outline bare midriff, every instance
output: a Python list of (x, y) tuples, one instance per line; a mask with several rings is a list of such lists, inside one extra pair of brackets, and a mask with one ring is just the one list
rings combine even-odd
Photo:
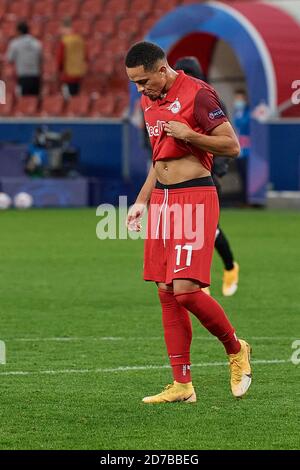
[(163, 184), (174, 184), (193, 179), (198, 178), (209, 176), (212, 173), (202, 165), (197, 157), (193, 155), (188, 155), (179, 158), (160, 160), (156, 161), (155, 165), (155, 169), (157, 180)]

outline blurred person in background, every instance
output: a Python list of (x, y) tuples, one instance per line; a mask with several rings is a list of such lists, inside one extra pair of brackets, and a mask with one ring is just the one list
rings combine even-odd
[(250, 109), (248, 101), (246, 92), (242, 89), (237, 89), (234, 96), (233, 111), (233, 121), (234, 127), (238, 137), (241, 150), (239, 158), (237, 160), (237, 165), (240, 177), (242, 189), (242, 202), (247, 205), (247, 191), (248, 169), (248, 160), (250, 152)]
[[(218, 224), (216, 232), (215, 243), (215, 247), (224, 264), (224, 269), (222, 290), (223, 296), (232, 296), (237, 291), (239, 278), (239, 265), (234, 260), (233, 254), (228, 240), (223, 231)], [(197, 58), (192, 56), (187, 56), (179, 59), (174, 66), (175, 70), (183, 70), (188, 75), (201, 80), (208, 81)], [(228, 159), (225, 157), (220, 157), (214, 156), (212, 170), (211, 174), (216, 187), (219, 199), (221, 198), (221, 186), (219, 180), (222, 177), (228, 172)], [(227, 115), (225, 103), (220, 99), (221, 106), (225, 115)], [(211, 294), (208, 287), (204, 289), (207, 294)]]
[(22, 21), (17, 24), (17, 29), (18, 37), (11, 40), (8, 46), (7, 55), (6, 53), (7, 60), (15, 66), (18, 85), (18, 94), (23, 96), (30, 95), (39, 95), (41, 84), (42, 62), (42, 46), (40, 41), (33, 37), (30, 33), (29, 27), (26, 22)]
[(60, 78), (62, 86), (62, 92), (65, 98), (69, 98), (71, 96), (79, 94), (82, 79), (86, 72), (86, 51), (85, 42), (81, 35), (73, 31), (72, 24), (72, 20), (66, 17), (63, 21), (61, 31), (61, 39), (58, 47), (57, 56), (57, 64), (60, 74)]

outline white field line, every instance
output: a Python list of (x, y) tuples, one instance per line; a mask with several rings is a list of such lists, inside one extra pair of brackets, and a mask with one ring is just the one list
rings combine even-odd
[[(96, 337), (92, 336), (74, 337), (46, 337), (10, 338), (4, 339), (4, 341), (31, 342), (62, 342), (97, 341), (139, 341), (152, 340), (154, 341), (163, 339), (163, 335), (161, 336), (154, 336), (132, 337), (114, 337), (110, 336)], [(277, 341), (288, 340), (292, 341), (299, 338), (298, 337), (280, 336), (247, 336), (247, 339), (256, 341)], [(193, 336), (193, 340), (210, 341), (216, 341), (216, 338), (212, 336), (211, 337), (203, 336)]]
[[(115, 368), (107, 368), (85, 369), (73, 369), (51, 370), (25, 371), (14, 371), (0, 372), (0, 376), (12, 376), (45, 375), (72, 374), (104, 373), (123, 372), (140, 371), (153, 369), (156, 370), (163, 369), (167, 369), (171, 367), (168, 365), (146, 365), (144, 366), (122, 366)], [(290, 359), (273, 359), (269, 360), (252, 360), (250, 364), (263, 365), (267, 365), (280, 364), (291, 363)], [(192, 364), (192, 368), (199, 367), (211, 367), (228, 366), (228, 362), (209, 362), (205, 363)]]

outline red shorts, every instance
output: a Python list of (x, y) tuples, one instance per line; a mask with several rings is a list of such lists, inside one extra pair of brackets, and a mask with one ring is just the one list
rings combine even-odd
[[(174, 279), (191, 279), (199, 281), (203, 287), (210, 285), (210, 272), (217, 225), (219, 217), (219, 205), (217, 193), (214, 186), (204, 186), (200, 184), (212, 180), (208, 177), (181, 183), (177, 185), (164, 186), (164, 190), (155, 188), (152, 192), (148, 214), (147, 235), (144, 253), (144, 279), (146, 280), (171, 284)], [(197, 183), (201, 186), (181, 187), (191, 182)]]

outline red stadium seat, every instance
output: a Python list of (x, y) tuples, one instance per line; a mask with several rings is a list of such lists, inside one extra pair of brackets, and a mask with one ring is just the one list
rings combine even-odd
[(101, 0), (86, 0), (82, 2), (79, 15), (82, 18), (94, 19), (101, 16), (103, 12), (103, 3), (105, 3)]
[(55, 0), (35, 0), (33, 3), (32, 16), (37, 16), (51, 18), (54, 14)]
[(7, 62), (4, 62), (2, 69), (2, 74), (1, 78), (7, 83), (7, 82), (14, 81), (16, 77), (15, 72), (15, 67), (11, 64)]
[[(174, 9), (180, 2), (177, 0), (154, 0), (154, 3), (152, 7), (152, 12), (153, 10), (157, 10), (168, 11)], [(194, 1), (193, 3), (195, 3)]]
[(4, 16), (7, 10), (7, 8), (6, 1), (5, 0), (1, 1), (0, 2), (0, 22), (1, 20)]
[(30, 29), (30, 33), (35, 37), (40, 39), (42, 37), (43, 33), (44, 24), (40, 18), (37, 17), (29, 23)]
[(101, 37), (101, 38), (106, 37), (110, 37), (115, 33), (116, 27), (116, 23), (114, 17), (103, 17), (95, 22), (93, 32), (94, 37), (96, 38)]
[(114, 18), (119, 18), (125, 16), (128, 10), (129, 4), (128, 0), (108, 0), (105, 6), (105, 9), (106, 15), (110, 15), (116, 17)]
[(84, 77), (82, 84), (82, 91), (87, 94), (91, 96), (95, 95), (99, 95), (105, 87), (105, 85), (104, 87), (105, 81), (101, 80), (101, 79), (98, 74), (89, 73), (86, 77)]
[(37, 114), (38, 106), (38, 98), (35, 96), (24, 96), (19, 98), (14, 109), (14, 115), (17, 116), (33, 116)]
[(48, 60), (48, 58), (51, 58), (52, 62), (54, 61), (56, 53), (57, 45), (57, 41), (53, 38), (49, 36), (45, 39), (44, 37), (43, 40), (43, 53), (45, 62), (49, 61)]
[(78, 18), (73, 21), (73, 28), (75, 32), (85, 37), (90, 37), (91, 34), (93, 30), (93, 23), (92, 19), (86, 19), (88, 18), (82, 19), (84, 18)]
[(4, 104), (0, 104), (0, 116), (5, 117), (12, 115), (13, 111), (14, 98), (14, 94), (12, 93), (8, 93), (7, 91), (6, 96), (6, 103)]
[(66, 116), (71, 117), (71, 116), (78, 117), (83, 116), (81, 117), (87, 116), (89, 112), (90, 100), (90, 96), (86, 95), (80, 95), (70, 98), (70, 99), (67, 104), (67, 108), (65, 114)]
[(0, 37), (5, 38), (7, 41), (15, 36), (16, 36), (16, 21), (14, 20), (6, 20), (2, 22), (0, 30)]
[(32, 6), (30, 0), (16, 0), (12, 1), (9, 1), (7, 5), (7, 14), (12, 15), (17, 19), (24, 18), (29, 18), (31, 14), (31, 8)]
[(4, 39), (6, 38), (0, 37), (0, 55), (4, 55), (6, 53), (8, 42), (7, 44), (7, 40)]
[(56, 20), (52, 20), (54, 19), (47, 21), (45, 25), (44, 36), (50, 36), (54, 38), (58, 38), (60, 36), (61, 22), (62, 21), (55, 19)]
[(63, 114), (64, 106), (64, 100), (61, 94), (55, 94), (57, 95), (47, 96), (44, 97), (39, 115), (43, 117), (52, 116), (59, 116)]
[(99, 40), (95, 40), (93, 39), (89, 41), (87, 45), (88, 57), (90, 61), (93, 61), (99, 57), (103, 51), (103, 43)]
[(74, 17), (77, 15), (79, 8), (79, 0), (60, 0), (56, 5), (55, 12), (55, 16), (62, 18), (66, 17), (66, 16), (70, 17)]
[(113, 95), (109, 94), (107, 95), (101, 96), (96, 100), (92, 103), (92, 107), (90, 113), (88, 114), (92, 117), (109, 117), (113, 116), (114, 110), (114, 99)]
[(114, 115), (118, 117), (122, 117), (125, 112), (126, 112), (129, 105), (129, 96), (128, 92), (125, 92), (118, 95), (117, 96), (115, 102), (115, 108)]
[(115, 36), (107, 42), (106, 50), (110, 52), (112, 57), (116, 60), (119, 60), (120, 57), (124, 55), (124, 54), (128, 48), (127, 40), (126, 42), (123, 37), (117, 37)]
[(2, 64), (1, 71), (1, 79), (5, 82), (6, 88), (6, 92), (9, 93), (15, 93), (16, 85), (16, 80), (15, 67), (4, 60)]
[(103, 56), (97, 58), (94, 62), (90, 64), (90, 67), (93, 72), (99, 74), (99, 79), (102, 78), (106, 78), (112, 74), (113, 70), (113, 63), (111, 58), (105, 55), (101, 55)]
[(55, 58), (50, 55), (49, 57), (48, 55), (48, 60), (45, 60), (43, 66), (43, 79), (47, 81), (48, 80), (53, 80), (56, 78), (57, 72), (57, 67), (54, 59)]
[(155, 17), (156, 16), (151, 16), (144, 20), (142, 24), (141, 29), (145, 35), (150, 31), (156, 22), (157, 21)]
[(131, 0), (129, 3), (129, 11), (130, 15), (135, 15), (140, 18), (141, 17), (143, 17), (148, 14), (149, 11), (151, 11), (153, 2), (152, 0)]
[(117, 32), (118, 30), (118, 35), (121, 37), (131, 38), (139, 32), (140, 28), (140, 20), (137, 16), (134, 16), (130, 17), (124, 18), (119, 21)]

